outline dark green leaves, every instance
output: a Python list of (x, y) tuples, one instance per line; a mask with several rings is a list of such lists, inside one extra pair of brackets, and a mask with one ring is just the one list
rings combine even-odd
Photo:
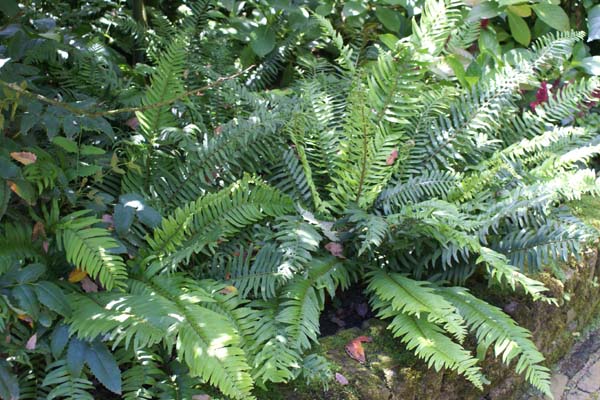
[(565, 11), (559, 6), (545, 3), (541, 3), (532, 6), (537, 16), (545, 23), (551, 27), (559, 31), (568, 31), (570, 28), (569, 18)]
[(595, 40), (600, 39), (600, 4), (593, 7), (588, 13), (588, 42)]
[(267, 26), (262, 26), (252, 31), (250, 45), (252, 49), (259, 57), (263, 57), (269, 53), (275, 48), (276, 38), (275, 34), (271, 28)]
[(20, 393), (17, 377), (12, 373), (10, 369), (10, 365), (4, 360), (0, 360), (0, 398), (7, 400), (18, 400)]
[(121, 394), (121, 372), (114, 357), (103, 343), (95, 341), (88, 350), (85, 355), (85, 361), (92, 373), (106, 388), (115, 393)]
[(527, 24), (523, 18), (511, 12), (508, 12), (508, 20), (510, 29), (513, 36), (516, 41), (524, 46), (528, 46), (531, 40), (531, 33)]
[(35, 287), (36, 293), (40, 302), (52, 310), (65, 317), (69, 316), (71, 312), (71, 308), (63, 293), (57, 285), (51, 282), (39, 282)]

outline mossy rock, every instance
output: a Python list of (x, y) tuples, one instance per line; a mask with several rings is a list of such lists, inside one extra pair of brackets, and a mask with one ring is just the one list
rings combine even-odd
[[(386, 329), (387, 322), (373, 319), (364, 323), (362, 327), (343, 330), (334, 335), (322, 338), (315, 351), (324, 356), (331, 362), (334, 372), (340, 372), (349, 382), (346, 386), (334, 381), (326, 389), (319, 384), (307, 385), (301, 382), (271, 387), (269, 391), (259, 393), (258, 398), (264, 400), (423, 400), (465, 400), (476, 399), (503, 400), (518, 399), (529, 387), (522, 378), (490, 354), (481, 364), (483, 371), (490, 382), (483, 393), (476, 389), (462, 377), (451, 371), (433, 371), (411, 353)], [(600, 307), (600, 290), (592, 278), (598, 275), (598, 250), (585, 251), (582, 260), (561, 267), (559, 274), (565, 277), (563, 282), (545, 273), (537, 276), (549, 289), (553, 297), (557, 299), (559, 306), (532, 301), (526, 296), (510, 292), (490, 291), (485, 288), (472, 288), (475, 294), (502, 308), (520, 324), (531, 330), (536, 344), (546, 357), (548, 366), (554, 364), (569, 351), (576, 339), (578, 332), (588, 325)], [(363, 365), (346, 355), (345, 345), (358, 336), (370, 336), (374, 341), (363, 344), (367, 358)]]

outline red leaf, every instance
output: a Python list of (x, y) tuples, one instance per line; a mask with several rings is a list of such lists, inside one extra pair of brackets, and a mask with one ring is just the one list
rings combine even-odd
[(394, 163), (398, 157), (398, 150), (394, 148), (386, 160), (386, 165), (390, 166), (394, 164)]
[(31, 336), (26, 343), (25, 348), (28, 350), (33, 350), (36, 348), (37, 340), (37, 334), (35, 334)]
[(11, 151), (10, 156), (17, 161), (25, 165), (28, 165), (33, 163), (37, 160), (37, 156), (33, 153), (29, 152), (12, 152)]
[(42, 246), (45, 253), (48, 253), (49, 246), (49, 242), (47, 240), (42, 243)]
[(364, 349), (362, 345), (363, 342), (372, 342), (372, 338), (365, 336), (359, 336), (348, 343), (345, 347), (347, 354), (352, 358), (362, 364), (366, 363), (366, 358)]
[(109, 214), (103, 214), (102, 217), (102, 222), (108, 224), (108, 229), (110, 230), (114, 229), (114, 223), (113, 216)]
[(192, 396), (192, 400), (211, 400), (211, 397), (209, 395), (205, 394), (197, 394)]
[(348, 379), (343, 375), (339, 373), (336, 373), (335, 376), (336, 381), (342, 385), (348, 385), (349, 383)]
[(343, 253), (343, 247), (340, 243), (336, 242), (331, 242), (325, 245), (325, 249), (329, 251), (333, 256), (340, 258), (344, 258)]

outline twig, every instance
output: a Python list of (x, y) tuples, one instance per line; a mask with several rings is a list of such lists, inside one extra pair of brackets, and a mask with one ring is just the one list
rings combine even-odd
[(199, 96), (208, 90), (216, 87), (220, 85), (224, 82), (235, 78), (246, 73), (255, 67), (253, 64), (252, 66), (233, 74), (219, 78), (213, 82), (205, 86), (187, 91), (173, 98), (163, 101), (151, 104), (135, 107), (127, 107), (101, 111), (94, 111), (78, 108), (68, 103), (52, 99), (42, 95), (28, 91), (15, 83), (11, 83), (0, 80), (0, 85), (5, 87), (19, 94), (34, 98), (42, 102), (65, 109), (76, 115), (82, 115), (90, 117), (95, 117), (108, 116), (117, 114), (135, 112), (158, 108), (165, 106), (192, 95)]

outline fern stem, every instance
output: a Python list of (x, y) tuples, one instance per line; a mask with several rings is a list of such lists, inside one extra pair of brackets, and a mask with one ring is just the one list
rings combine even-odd
[(363, 103), (361, 109), (362, 129), (363, 137), (362, 144), (362, 148), (363, 152), (361, 162), (361, 171), (358, 189), (356, 199), (356, 203), (358, 203), (362, 192), (366, 175), (366, 170), (368, 146), (368, 135), (366, 123), (365, 107)]

